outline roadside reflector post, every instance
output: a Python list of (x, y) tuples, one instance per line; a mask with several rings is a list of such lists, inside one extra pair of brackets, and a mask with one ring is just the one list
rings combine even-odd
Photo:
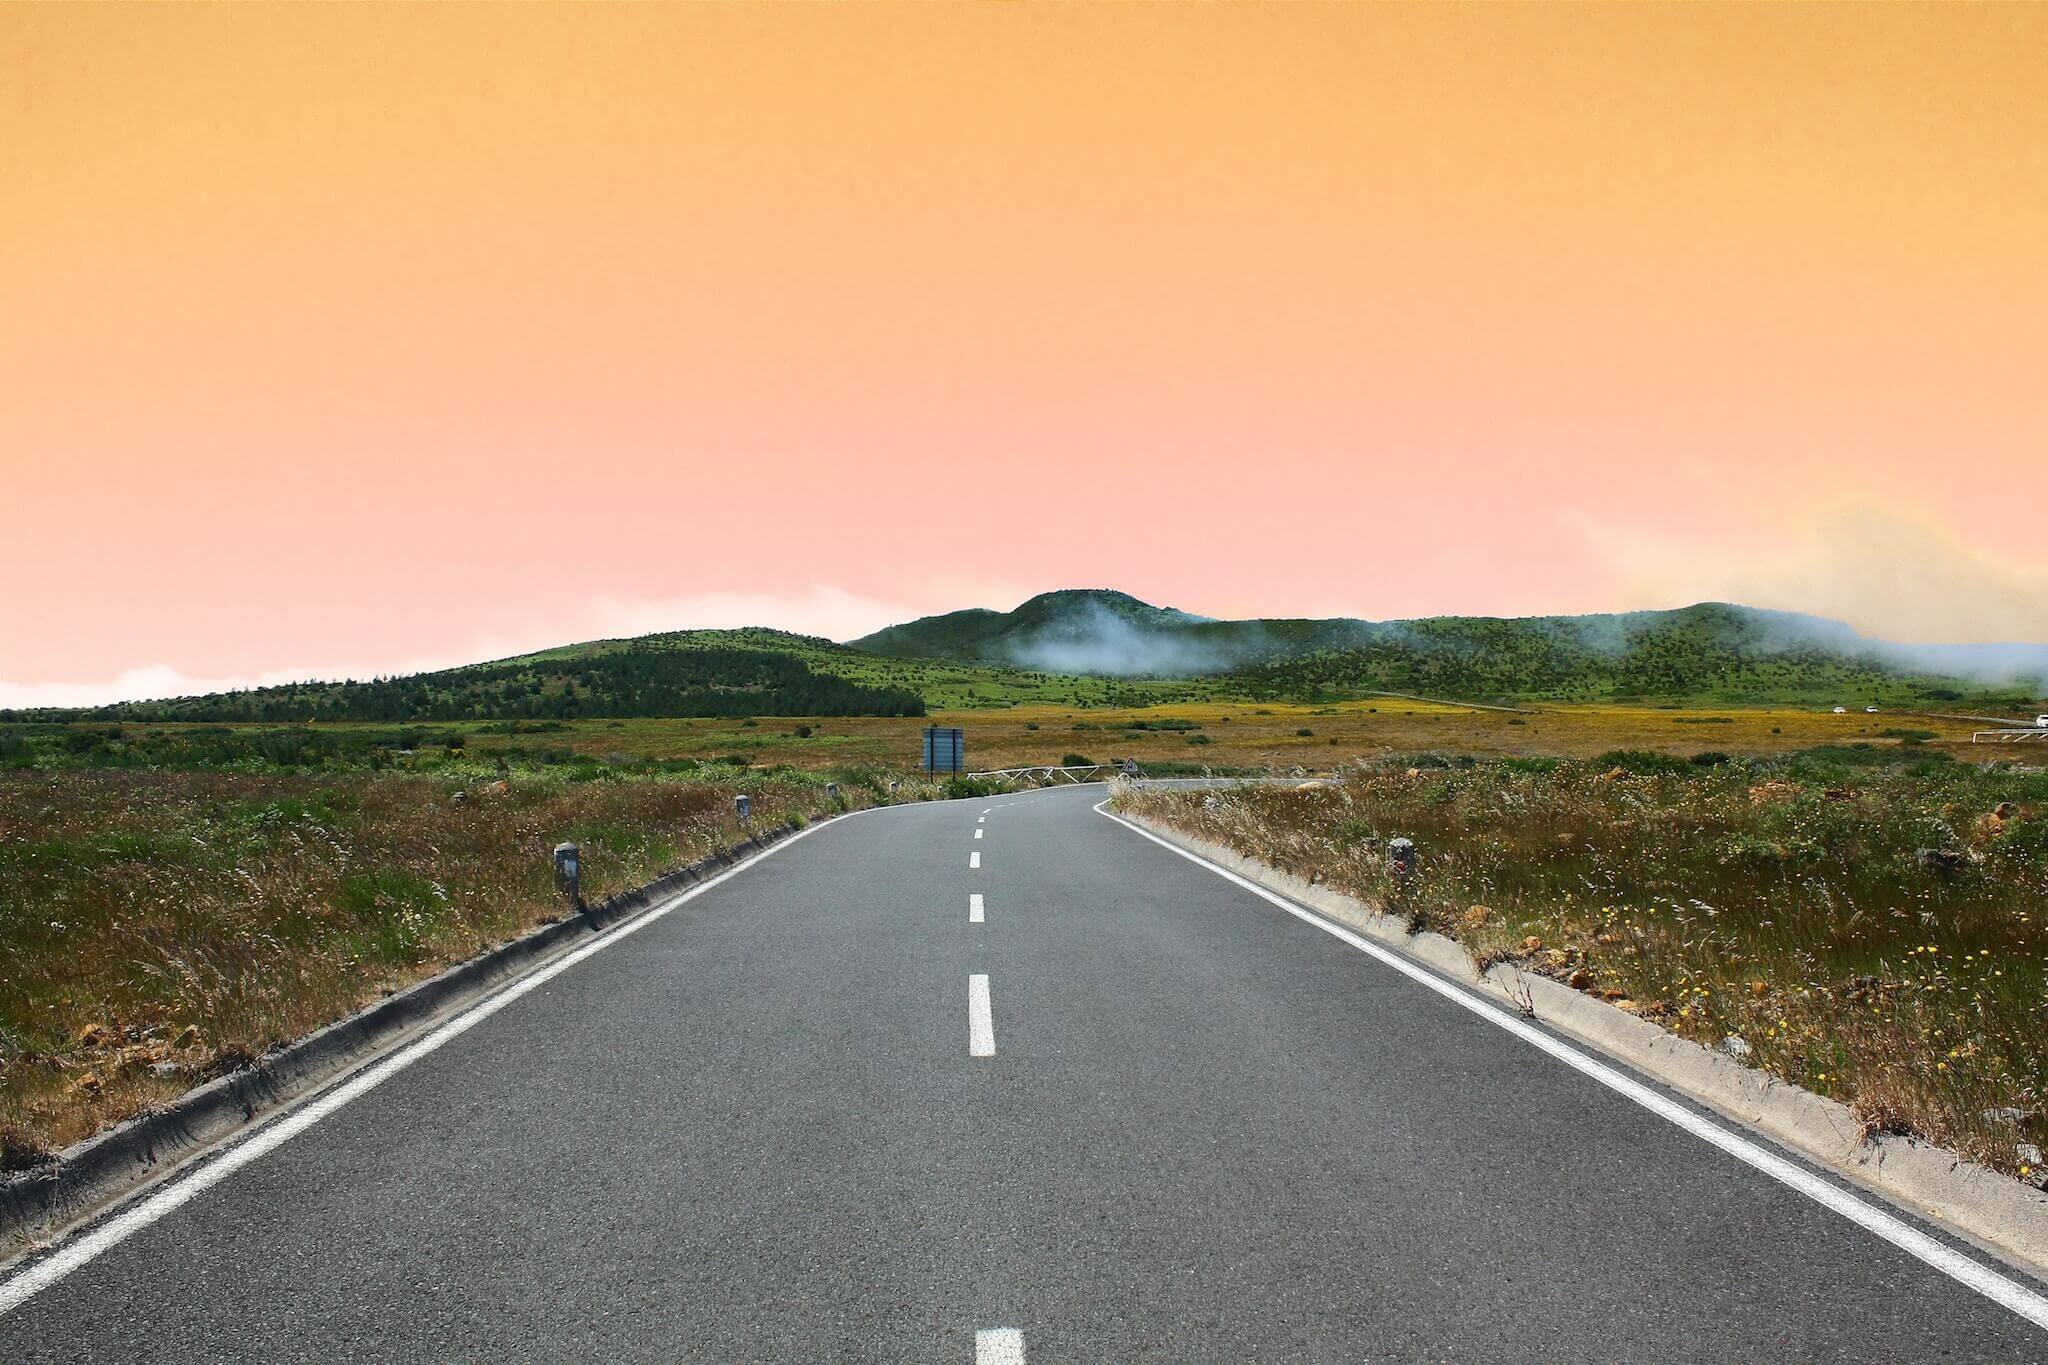
[(828, 782), (825, 787), (825, 791), (828, 799), (836, 802), (839, 798), (839, 788), (837, 782)]
[(580, 892), (580, 859), (578, 846), (574, 843), (565, 841), (555, 846), (552, 855), (552, 865), (557, 886), (579, 910), (585, 908)]
[(743, 794), (735, 797), (735, 810), (738, 821), (742, 827), (749, 825), (751, 812), (749, 796)]
[(1415, 927), (1412, 894), (1417, 863), (1416, 849), (1413, 841), (1405, 836), (1389, 840), (1387, 847), (1387, 866), (1392, 884), (1386, 907), (1389, 913), (1408, 918), (1411, 923), (1411, 928)]

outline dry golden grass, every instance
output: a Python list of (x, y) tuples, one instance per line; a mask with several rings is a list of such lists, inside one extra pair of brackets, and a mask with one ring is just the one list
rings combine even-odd
[[(567, 912), (553, 885), (548, 851), (564, 837), (582, 845), (585, 896), (596, 901), (739, 840), (731, 784), (696, 781), (563, 781), (559, 775), (474, 783), (457, 803), (452, 782), (402, 774), (297, 776), (131, 771), (0, 772), (0, 1130), (9, 1166), (19, 1166), (345, 1015), (387, 993)], [(755, 830), (803, 820), (837, 808), (816, 781), (749, 780)]]
[[(1951, 762), (1885, 763), (1880, 752), (1836, 749), (1793, 759), (1661, 767), (1643, 756), (1618, 766), (1510, 761), (1465, 767), (1348, 769), (1338, 783), (1306, 789), (1260, 784), (1215, 791), (1142, 788), (1120, 792), (1118, 802), (1296, 874), (1358, 896), (1462, 941), (1480, 965), (1508, 957), (1802, 1085), (1852, 1103), (1872, 1128), (1916, 1133), (2040, 1184), (2048, 1122), (2048, 774), (2009, 767), (1986, 771)], [(1399, 884), (1386, 871), (1385, 842), (1402, 835), (1421, 845), (1420, 872)], [(1947, 867), (1915, 857), (1924, 846), (1953, 854)]]
[[(919, 732), (927, 723), (964, 727), (971, 767), (989, 769), (1058, 762), (1070, 752), (1098, 761), (1131, 756), (1142, 764), (1326, 770), (1343, 761), (1421, 752), (1588, 757), (1620, 747), (1684, 755), (1713, 750), (1739, 754), (1772, 754), (1838, 743), (1899, 744), (1886, 730), (1932, 732), (1931, 746), (1968, 751), (1972, 723), (1903, 715), (1832, 714), (1810, 710), (1747, 708), (1666, 709), (1617, 705), (1553, 706), (1519, 715), (1429, 703), (1382, 699), (1324, 705), (1191, 703), (1128, 709), (1035, 706), (936, 713), (929, 718), (761, 718), (751, 728), (731, 719), (679, 719), (572, 722), (558, 732), (512, 736), (473, 734), (471, 751), (483, 757), (509, 746), (664, 759), (734, 755), (753, 763), (819, 769), (850, 764), (911, 768), (919, 752)], [(1136, 722), (1197, 725), (1193, 730), (1129, 729)]]

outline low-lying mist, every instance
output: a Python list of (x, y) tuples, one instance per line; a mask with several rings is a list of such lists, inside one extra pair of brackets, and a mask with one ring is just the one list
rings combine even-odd
[(1177, 676), (1222, 673), (1256, 661), (1262, 652), (1250, 641), (1228, 645), (1170, 630), (1141, 627), (1097, 604), (1089, 603), (1025, 639), (1011, 642), (1007, 647), (1010, 661), (1021, 667), (1045, 672), (1122, 676)]
[(1988, 685), (2023, 683), (2048, 678), (2048, 645), (2017, 642), (1977, 643), (1902, 643), (1866, 637), (1846, 623), (1797, 613), (1746, 608), (1761, 630), (1763, 649), (1818, 648), (1846, 656), (1870, 657), (1895, 670), (1953, 676)]

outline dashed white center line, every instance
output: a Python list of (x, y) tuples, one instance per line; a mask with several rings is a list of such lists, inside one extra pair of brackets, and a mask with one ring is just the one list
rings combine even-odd
[(985, 916), (984, 896), (980, 893), (971, 893), (969, 911), (970, 923), (983, 923)]
[(976, 1332), (975, 1353), (975, 1365), (1025, 1365), (1026, 1358), (1023, 1334), (1018, 1329), (985, 1329)]
[(986, 817), (985, 814), (977, 819), (977, 824), (985, 824)]
[(990, 1057), (994, 1055), (994, 1046), (989, 986), (989, 978), (984, 973), (970, 976), (970, 1055), (976, 1057)]
[(979, 869), (981, 856), (979, 850), (970, 854), (970, 870)]
[(985, 833), (985, 830), (977, 828), (974, 833), (974, 838), (978, 840), (982, 839)]

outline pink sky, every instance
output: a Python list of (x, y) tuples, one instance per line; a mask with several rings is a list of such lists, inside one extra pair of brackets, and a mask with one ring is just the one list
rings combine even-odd
[(1014, 602), (1052, 586), (1110, 586), (1208, 615), (1580, 612), (1725, 598), (1831, 614), (1897, 639), (2048, 639), (2048, 532), (2008, 492), (2039, 487), (2048, 437), (2048, 102), (2038, 97), (2048, 9), (1807, 7), (137, 8), (10, 5), (0, 23), (0, 456), (9, 516), (0, 544), (0, 705), (74, 701), (291, 675), (388, 672), (607, 634), (752, 621), (844, 637), (921, 612)]

